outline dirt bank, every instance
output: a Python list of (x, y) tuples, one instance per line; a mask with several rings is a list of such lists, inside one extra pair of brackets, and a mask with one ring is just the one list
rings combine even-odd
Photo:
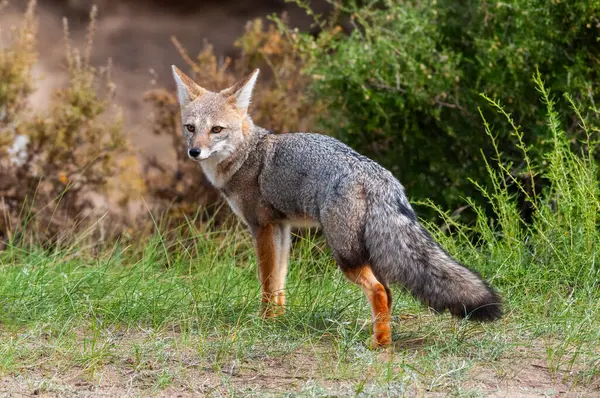
[[(171, 35), (175, 35), (192, 54), (199, 53), (206, 40), (214, 45), (216, 54), (231, 56), (236, 53), (232, 43), (243, 31), (247, 21), (254, 18), (284, 11), (289, 15), (291, 23), (303, 29), (310, 27), (310, 20), (301, 9), (282, 0), (238, 1), (224, 0), (220, 1), (180, 0), (175, 1), (107, 0), (38, 0), (40, 58), (36, 73), (39, 78), (37, 91), (32, 98), (32, 104), (37, 108), (45, 108), (52, 89), (64, 83), (65, 78), (62, 18), (66, 16), (69, 20), (72, 38), (76, 46), (84, 47), (89, 7), (94, 3), (98, 5), (99, 15), (93, 58), (94, 64), (103, 65), (111, 57), (114, 68), (113, 78), (117, 86), (116, 103), (125, 110), (126, 129), (138, 147), (140, 156), (157, 155), (161, 158), (168, 158), (173, 155), (165, 152), (162, 139), (153, 135), (150, 130), (150, 110), (142, 101), (143, 93), (154, 84), (173, 88), (169, 67), (173, 63), (183, 64), (180, 57), (170, 40)], [(7, 27), (18, 22), (25, 6), (26, 0), (12, 0), (9, 7), (0, 14), (0, 27)], [(326, 5), (316, 4), (319, 9), (326, 10)]]

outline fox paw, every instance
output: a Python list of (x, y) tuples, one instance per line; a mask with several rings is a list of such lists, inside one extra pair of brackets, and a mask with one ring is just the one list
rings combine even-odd
[(282, 306), (274, 303), (263, 303), (259, 312), (259, 316), (260, 316), (265, 319), (277, 317), (283, 315), (286, 309)]
[(391, 333), (388, 327), (380, 331), (376, 331), (373, 333), (372, 342), (371, 344), (372, 348), (384, 348), (388, 347), (392, 344)]

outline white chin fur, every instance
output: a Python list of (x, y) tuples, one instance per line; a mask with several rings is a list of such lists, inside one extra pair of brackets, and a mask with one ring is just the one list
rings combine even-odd
[(209, 181), (217, 188), (221, 188), (226, 182), (225, 180), (228, 176), (222, 176), (217, 172), (218, 164), (225, 159), (230, 156), (233, 152), (232, 148), (227, 145), (223, 145), (218, 148), (218, 151), (213, 150), (208, 157), (204, 158), (204, 152), (201, 152), (200, 156), (196, 159), (204, 159), (203, 161), (199, 161), (201, 167)]
[(211, 153), (201, 153), (197, 158), (198, 161), (202, 161), (206, 160), (212, 156), (213, 154), (214, 156), (214, 152), (209, 152)]
[(193, 160), (198, 162), (206, 160), (215, 155), (216, 153), (215, 151), (207, 150), (202, 150), (198, 157), (193, 157), (188, 154), (188, 157)]

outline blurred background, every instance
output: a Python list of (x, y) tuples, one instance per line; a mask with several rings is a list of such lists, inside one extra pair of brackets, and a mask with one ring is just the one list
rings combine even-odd
[[(101, 226), (117, 235), (140, 224), (150, 231), (155, 227), (146, 213), (154, 210), (159, 218), (169, 219), (169, 225), (176, 225), (185, 217), (214, 219), (216, 213), (208, 208), (220, 208), (221, 220), (228, 216), (228, 208), (221, 208), (218, 195), (204, 179), (199, 169), (185, 162), (173, 95), (174, 85), (170, 67), (173, 63), (207, 84), (229, 85), (245, 73), (244, 67), (265, 66), (264, 60), (240, 60), (245, 54), (255, 57), (270, 39), (261, 36), (269, 16), (284, 17), (290, 28), (315, 33), (314, 19), (299, 6), (282, 0), (233, 1), (53, 0), (28, 1), (16, 0), (3, 3), (0, 18), (2, 37), (4, 87), (2, 129), (4, 141), (0, 174), (1, 211), (0, 238), (9, 239), (17, 230), (42, 242), (54, 242), (72, 234), (79, 224), (94, 223), (103, 216), (108, 216)], [(311, 7), (315, 12), (328, 13), (333, 8), (324, 1), (317, 1)], [(246, 45), (235, 42), (246, 33), (258, 41)], [(24, 207), (37, 214), (30, 222), (23, 215)], [(22, 162), (14, 162), (16, 150), (23, 158)], [(198, 68), (190, 65), (199, 53)], [(74, 60), (82, 57), (82, 65), (73, 66)], [(269, 70), (263, 70), (264, 79), (269, 80)], [(33, 114), (40, 118), (30, 124)], [(232, 69), (236, 59), (241, 66)]]
[[(256, 18), (285, 13), (289, 16), (290, 25), (309, 32), (314, 21), (298, 5), (282, 0), (260, 0), (246, 1), (224, 0), (219, 1), (209, 0), (37, 0), (37, 15), (40, 33), (37, 48), (39, 53), (38, 64), (35, 66), (36, 90), (31, 96), (31, 103), (37, 108), (44, 108), (48, 104), (51, 91), (67, 83), (63, 34), (63, 17), (68, 19), (74, 46), (85, 47), (90, 11), (94, 5), (99, 9), (91, 63), (102, 66), (111, 58), (113, 65), (113, 80), (116, 86), (115, 102), (123, 107), (128, 125), (128, 133), (137, 138), (143, 138), (135, 145), (141, 153), (159, 156), (165, 160), (172, 159), (174, 154), (164, 150), (165, 138), (148, 133), (151, 107), (143, 101), (144, 94), (149, 89), (159, 86), (174, 88), (170, 68), (171, 64), (184, 64), (178, 51), (171, 41), (173, 35), (192, 56), (200, 53), (206, 42), (214, 46), (214, 52), (221, 63), (225, 57), (235, 58), (241, 51), (234, 46), (234, 41), (243, 34), (247, 23)], [(28, 0), (12, 0), (0, 16), (0, 25), (5, 26), (18, 24), (28, 4)], [(314, 1), (310, 6), (318, 13), (327, 12), (331, 7), (324, 1)]]
[[(332, 135), (382, 164), (399, 178), (422, 218), (441, 224), (440, 209), (469, 224), (480, 214), (497, 217), (481, 189), (499, 183), (517, 200), (518, 212), (527, 222), (532, 216), (531, 198), (549, 186), (542, 176), (548, 169), (548, 156), (554, 137), (539, 90), (541, 80), (550, 91), (566, 138), (574, 150), (587, 152), (586, 133), (597, 132), (600, 58), (600, 4), (583, 0), (569, 2), (525, 1), (457, 3), (451, 0), (413, 1), (372, 0), (306, 1), (261, 0), (247, 1), (38, 0), (2, 1), (0, 22), (0, 239), (28, 236), (35, 241), (56, 243), (84, 225), (100, 222), (100, 236), (155, 230), (158, 219), (170, 228), (190, 219), (199, 224), (209, 220), (221, 224), (229, 212), (196, 166), (185, 157), (170, 66), (174, 63), (208, 89), (224, 89), (258, 66), (262, 71), (251, 110), (255, 123), (278, 132), (311, 131)], [(489, 171), (503, 169), (510, 173), (496, 182)], [(586, 130), (582, 130), (580, 120), (587, 120)], [(573, 104), (562, 97), (568, 93)]]

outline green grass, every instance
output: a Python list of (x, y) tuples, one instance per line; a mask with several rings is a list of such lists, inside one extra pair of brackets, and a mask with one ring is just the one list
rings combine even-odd
[[(96, 257), (68, 249), (55, 255), (42, 251), (9, 249), (2, 255), (0, 369), (3, 375), (16, 375), (24, 369), (33, 372), (46, 368), (67, 372), (77, 369), (86, 378), (98, 384), (107, 368), (114, 367), (135, 375), (133, 383), (138, 388), (161, 391), (169, 386), (185, 386), (186, 373), (211, 373), (211, 383), (242, 394), (252, 393), (230, 373), (270, 374), (282, 361), (279, 377), (294, 375), (294, 390), (320, 396), (325, 393), (352, 394), (363, 391), (377, 395), (430, 391), (459, 392), (464, 382), (481, 366), (498, 376), (512, 365), (505, 360), (521, 354), (530, 361), (532, 355), (560, 378), (568, 374), (568, 383), (591, 384), (599, 369), (597, 343), (599, 339), (598, 293), (564, 294), (560, 291), (540, 293), (540, 287), (517, 280), (502, 283), (499, 287), (507, 300), (507, 315), (501, 322), (479, 325), (429, 313), (398, 289), (393, 313), (402, 318), (394, 321), (395, 348), (391, 354), (370, 350), (369, 309), (361, 291), (344, 280), (319, 239), (299, 239), (294, 246), (288, 285), (288, 304), (285, 316), (270, 321), (258, 317), (259, 287), (248, 237), (244, 234), (219, 232), (209, 235), (200, 235), (187, 243), (187, 249), (171, 255), (168, 263), (161, 239), (157, 237), (138, 250), (117, 245)], [(287, 391), (275, 380), (275, 387), (268, 379), (263, 387), (268, 391)], [(486, 276), (493, 276), (491, 263), (487, 268)], [(497, 276), (491, 282), (499, 286)]]
[[(477, 225), (463, 226), (447, 213), (439, 213), (452, 232), (449, 236), (433, 225), (428, 227), (452, 254), (484, 275), (505, 299), (505, 317), (496, 323), (478, 324), (430, 313), (398, 288), (394, 290), (393, 350), (370, 350), (370, 311), (361, 290), (344, 280), (319, 235), (306, 234), (295, 238), (287, 287), (287, 312), (280, 318), (264, 320), (259, 317), (259, 286), (250, 238), (242, 228), (197, 231), (191, 222), (177, 231), (165, 231), (136, 244), (117, 242), (112, 247), (84, 248), (78, 243), (51, 251), (12, 241), (0, 255), (0, 369), (9, 389), (58, 395), (98, 389), (117, 396), (179, 393), (240, 396), (288, 393), (292, 396), (356, 395), (361, 396), (445, 394), (461, 396), (482, 396), (496, 391), (509, 396), (514, 393), (556, 394), (560, 390), (592, 395), (598, 392), (600, 365), (600, 291), (598, 210), (600, 201), (591, 135), (597, 132), (582, 122), (583, 138), (575, 148), (561, 129), (551, 98), (538, 77), (538, 86), (548, 109), (549, 126), (555, 137), (552, 152), (547, 155), (549, 189), (527, 196), (537, 211), (531, 224), (523, 223), (508, 185), (519, 187), (499, 154), (490, 173), (494, 185), (481, 188), (495, 214), (492, 222), (480, 208)], [(534, 173), (516, 126), (513, 135), (524, 156), (527, 171)], [(490, 101), (501, 113), (502, 106)]]

